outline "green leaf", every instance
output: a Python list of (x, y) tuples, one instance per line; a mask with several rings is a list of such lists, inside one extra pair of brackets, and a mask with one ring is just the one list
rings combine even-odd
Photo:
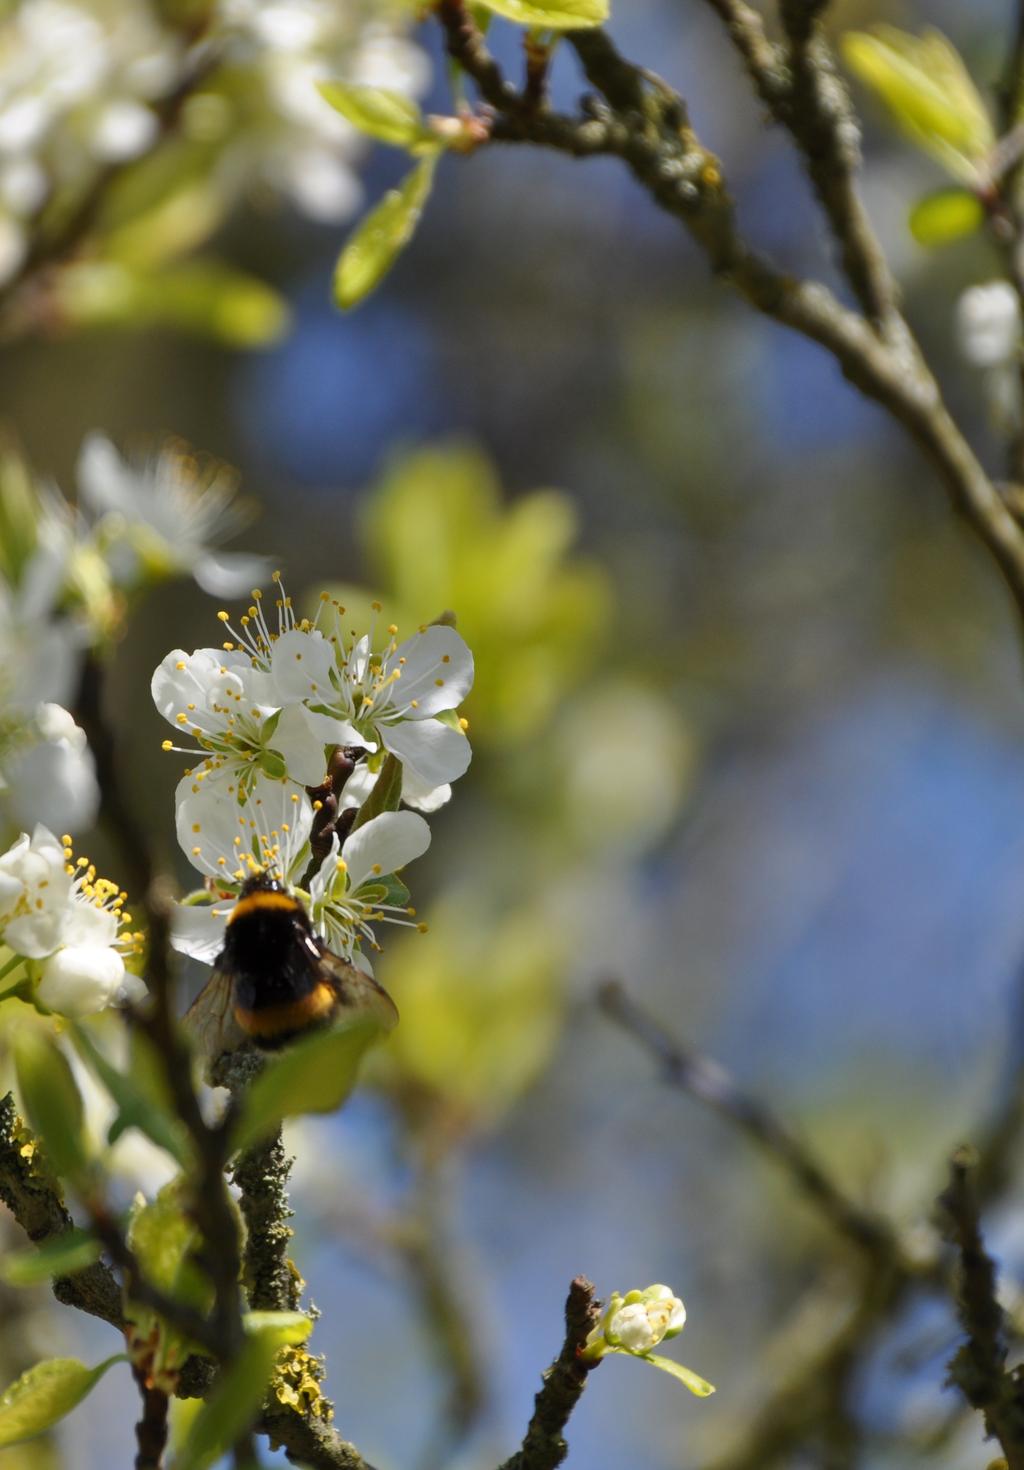
[(52, 1359), (41, 1362), (26, 1372), (0, 1396), (0, 1447), (7, 1447), (33, 1437), (49, 1428), (76, 1407), (111, 1366), (127, 1360), (123, 1354), (113, 1356), (91, 1369), (75, 1359)]
[(377, 780), (372, 790), (360, 809), (353, 825), (353, 830), (356, 830), (374, 817), (388, 811), (398, 810), (401, 800), (403, 772), (401, 762), (389, 752), (383, 763)]
[(674, 1377), (685, 1385), (690, 1392), (699, 1397), (707, 1397), (715, 1392), (715, 1387), (686, 1367), (668, 1358), (651, 1353), (634, 1353), (623, 1347), (613, 1345), (608, 1347), (607, 1353), (617, 1353), (646, 1362)]
[(193, 260), (148, 273), (115, 261), (92, 261), (70, 266), (60, 277), (57, 299), (60, 312), (74, 326), (169, 327), (208, 337), (232, 348), (250, 349), (268, 346), (285, 334), (289, 319), (287, 306), (279, 294), (264, 281), (214, 260)]
[[(181, 1274), (199, 1240), (199, 1233), (193, 1220), (187, 1212), (183, 1189), (183, 1182), (180, 1178), (171, 1181), (160, 1190), (152, 1202), (143, 1202), (133, 1212), (128, 1231), (128, 1243), (140, 1262), (146, 1279), (166, 1293), (181, 1296)], [(198, 1304), (193, 1296), (189, 1296), (190, 1304)]]
[(438, 140), (433, 131), (425, 127), (420, 109), (412, 99), (400, 93), (381, 88), (332, 81), (318, 84), (317, 90), (327, 102), (359, 131), (383, 143), (412, 150), (425, 144), (436, 145)]
[(358, 225), (341, 252), (335, 270), (333, 287), (335, 303), (343, 310), (351, 309), (372, 292), (388, 272), (412, 237), (431, 189), (439, 152), (427, 153), (396, 189), (391, 191)]
[(102, 1251), (100, 1243), (82, 1229), (70, 1229), (58, 1237), (45, 1243), (39, 1247), (7, 1254), (0, 1265), (0, 1277), (12, 1286), (32, 1286), (58, 1277), (72, 1275), (90, 1266), (100, 1258)]
[(977, 195), (966, 189), (951, 187), (929, 193), (912, 207), (909, 217), (909, 228), (915, 239), (922, 245), (934, 247), (953, 242), (976, 232), (985, 223), (985, 210)]
[(352, 1090), (363, 1054), (382, 1035), (385, 1028), (380, 1019), (364, 1014), (349, 1024), (336, 1027), (297, 1042), (280, 1056), (269, 1063), (248, 1089), (233, 1141), (233, 1148), (244, 1149), (273, 1131), (286, 1117), (309, 1113), (331, 1112), (337, 1109)]
[(270, 1334), (274, 1339), (278, 1347), (297, 1346), (306, 1341), (312, 1331), (313, 1323), (309, 1317), (299, 1311), (274, 1311), (269, 1310), (248, 1312), (243, 1316), (243, 1325), (247, 1334), (254, 1335), (263, 1333)]
[(966, 183), (978, 182), (979, 169), (994, 145), (995, 135), (991, 118), (958, 52), (940, 32), (931, 29), (918, 36), (881, 24), (870, 32), (849, 32), (843, 37), (842, 49), (847, 66), (880, 96), (898, 124), (914, 142), (937, 158), (948, 171)]
[(176, 1470), (208, 1470), (221, 1456), (229, 1451), (253, 1422), (264, 1399), (278, 1351), (285, 1341), (276, 1327), (268, 1327), (250, 1334), (234, 1362), (221, 1373), (210, 1396), (195, 1418), (175, 1461)]
[(479, 4), (496, 14), (524, 25), (556, 29), (578, 29), (602, 25), (609, 19), (610, 9), (609, 0), (478, 0)]
[(51, 1037), (40, 1028), (34, 1026), (21, 1029), (15, 1037), (13, 1050), (19, 1090), (30, 1125), (41, 1138), (50, 1164), (59, 1176), (73, 1178), (82, 1173), (88, 1156), (84, 1127), (83, 1102), (68, 1061)]
[(82, 1058), (97, 1076), (117, 1106), (118, 1113), (108, 1132), (108, 1140), (112, 1145), (129, 1128), (136, 1127), (158, 1146), (168, 1152), (184, 1170), (192, 1168), (192, 1160), (183, 1127), (165, 1105), (165, 1099), (155, 1079), (162, 1074), (151, 1045), (133, 1032), (131, 1072), (125, 1073), (112, 1064), (99, 1050), (85, 1029), (72, 1022), (70, 1028), (73, 1041)]

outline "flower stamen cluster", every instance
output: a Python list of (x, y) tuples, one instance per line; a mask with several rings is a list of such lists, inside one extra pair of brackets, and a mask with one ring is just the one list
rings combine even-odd
[(70, 1016), (89, 1014), (126, 999), (138, 999), (145, 992), (141, 980), (127, 972), (125, 961), (140, 957), (145, 939), (141, 930), (133, 930), (125, 892), (114, 882), (101, 876), (86, 856), (75, 858), (70, 835), (58, 840), (47, 828), (37, 825), (32, 835), (23, 832), (9, 850), (0, 856), (0, 941), (12, 951), (12, 967), (22, 960), (19, 990), (48, 1010)]

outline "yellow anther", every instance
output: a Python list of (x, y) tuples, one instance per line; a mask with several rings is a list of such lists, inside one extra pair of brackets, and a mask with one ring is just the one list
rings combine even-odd
[(459, 724), (463, 732), (467, 732), (469, 728), (469, 723), (468, 719), (464, 717), (460, 717)]
[(186, 670), (187, 664), (185, 660), (178, 660), (175, 666), (177, 670), (182, 671)]
[(166, 752), (173, 750), (173, 744), (171, 740), (167, 739), (162, 742), (161, 745), (162, 750)]
[(442, 663), (446, 664), (450, 663), (450, 655), (444, 654), (441, 659)]
[(437, 678), (434, 682), (436, 687), (443, 687), (445, 681), (441, 678)]
[(224, 610), (219, 610), (216, 615), (219, 620), (225, 623), (229, 622), (229, 613)]

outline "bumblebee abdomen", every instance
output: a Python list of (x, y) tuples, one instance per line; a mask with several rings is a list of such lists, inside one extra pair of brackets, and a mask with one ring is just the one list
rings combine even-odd
[(233, 1015), (241, 1029), (260, 1047), (268, 1049), (283, 1045), (301, 1033), (330, 1021), (337, 1009), (337, 996), (332, 984), (319, 979), (304, 995), (287, 1000), (248, 1007), (236, 1002)]

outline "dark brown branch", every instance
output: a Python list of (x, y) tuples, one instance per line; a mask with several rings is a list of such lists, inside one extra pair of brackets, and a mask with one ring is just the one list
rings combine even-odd
[(999, 1441), (1010, 1470), (1024, 1470), (1024, 1376), (1020, 1369), (1008, 1371), (1006, 1365), (1008, 1349), (1005, 1314), (997, 1299), (996, 1267), (985, 1249), (981, 1233), (977, 1202), (970, 1178), (974, 1160), (969, 1150), (961, 1149), (951, 1159), (950, 1185), (938, 1202), (945, 1218), (948, 1239), (957, 1247), (960, 1264), (958, 1312), (967, 1340), (949, 1364), (950, 1380), (958, 1386), (970, 1405), (982, 1412), (988, 1434)]
[(141, 1416), (136, 1425), (137, 1454), (135, 1460), (135, 1470), (162, 1470), (164, 1451), (167, 1443), (169, 1401), (167, 1395), (160, 1390), (147, 1385), (144, 1375), (138, 1370), (132, 1370), (139, 1392), (142, 1405)]
[(667, 1083), (695, 1098), (732, 1123), (785, 1170), (797, 1188), (838, 1232), (871, 1257), (890, 1260), (898, 1256), (898, 1242), (889, 1223), (848, 1198), (811, 1152), (765, 1103), (742, 1089), (717, 1062), (672, 1037), (664, 1028), (628, 995), (618, 981), (606, 982), (599, 991), (599, 1005), (608, 1016), (637, 1039), (656, 1060)]
[(584, 1390), (588, 1376), (595, 1366), (581, 1361), (580, 1354), (590, 1331), (597, 1323), (600, 1313), (593, 1285), (581, 1275), (573, 1280), (565, 1306), (566, 1333), (561, 1351), (544, 1376), (544, 1382), (535, 1399), (535, 1409), (520, 1450), (500, 1466), (500, 1470), (552, 1470), (564, 1461), (568, 1448), (564, 1435), (567, 1423)]
[[(993, 555), (1024, 618), (1024, 534), (948, 412), (936, 384), (902, 318), (893, 318), (884, 341), (865, 317), (844, 307), (823, 283), (792, 278), (749, 247), (738, 234), (732, 204), (718, 159), (701, 144), (689, 125), (682, 99), (648, 87), (645, 71), (623, 60), (604, 31), (568, 32), (589, 81), (605, 101), (574, 118), (541, 110), (534, 113), (508, 84), (474, 28), (462, 0), (439, 0), (438, 11), (450, 55), (464, 67), (496, 114), (488, 131), (493, 142), (532, 143), (575, 156), (610, 154), (621, 158), (657, 205), (678, 219), (703, 251), (714, 273), (731, 284), (757, 311), (827, 348), (851, 383), (888, 412), (916, 442), (942, 478), (954, 506)], [(831, 205), (837, 221), (850, 206), (848, 193)], [(723, 7), (734, 16), (740, 7)]]

